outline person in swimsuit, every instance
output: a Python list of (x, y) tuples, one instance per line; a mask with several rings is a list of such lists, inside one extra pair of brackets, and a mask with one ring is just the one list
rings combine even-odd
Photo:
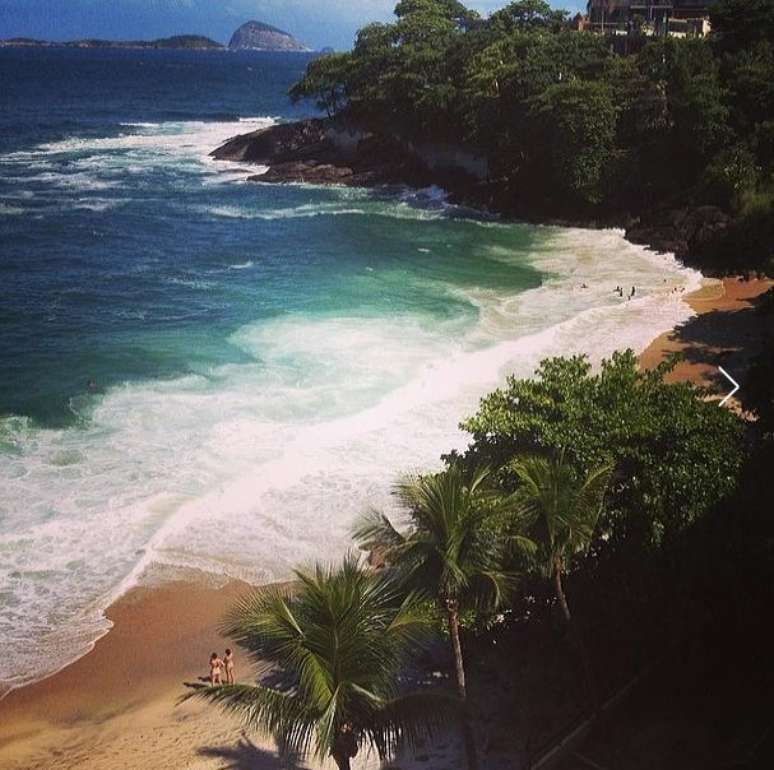
[(235, 668), (234, 657), (231, 649), (227, 648), (225, 652), (224, 660), (226, 679), (226, 684), (235, 684), (235, 673), (234, 675)]
[(218, 656), (216, 652), (212, 652), (210, 659), (210, 681), (211, 685), (222, 685), (222, 675), (223, 661)]

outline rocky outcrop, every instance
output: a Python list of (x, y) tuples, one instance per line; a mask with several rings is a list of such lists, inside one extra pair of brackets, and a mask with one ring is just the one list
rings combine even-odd
[(310, 50), (288, 33), (265, 23), (254, 21), (249, 21), (238, 28), (233, 35), (229, 44), (229, 50), (245, 50), (302, 52)]
[(639, 222), (627, 229), (626, 238), (632, 242), (648, 245), (657, 250), (665, 252), (671, 252), (683, 259), (690, 253), (701, 253), (710, 243), (714, 243), (722, 238), (730, 224), (730, 217), (717, 206), (705, 205), (704, 206), (677, 208), (653, 212), (641, 218)]
[[(272, 182), (305, 182), (321, 184), (339, 184), (364, 187), (380, 185), (399, 184), (421, 187), (438, 184), (452, 191), (473, 186), (478, 182), (464, 165), (454, 165), (455, 155), (432, 152), (426, 159), (419, 149), (394, 137), (381, 136), (349, 127), (343, 127), (330, 120), (310, 119), (293, 123), (281, 124), (233, 138), (210, 154), (216, 159), (265, 165), (270, 169), (264, 174), (251, 177), (253, 181)], [(448, 166), (441, 162), (448, 158)]]

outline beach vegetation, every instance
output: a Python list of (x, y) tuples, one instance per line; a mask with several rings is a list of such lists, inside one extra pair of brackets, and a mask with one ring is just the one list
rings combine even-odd
[(383, 513), (373, 512), (365, 516), (355, 529), (355, 540), (364, 549), (380, 548), (387, 562), (398, 574), (407, 590), (430, 595), (445, 618), (454, 662), (457, 693), (463, 705), (462, 716), (463, 735), (468, 768), (474, 770), (478, 767), (476, 739), (467, 705), (466, 673), (460, 631), (460, 613), (468, 609), (489, 610), (498, 606), (507, 598), (515, 576), (505, 568), (509, 540), (503, 536), (500, 522), (506, 503), (492, 485), (490, 470), (478, 467), (467, 474), (460, 465), (453, 465), (444, 472), (402, 480), (394, 489), (397, 499), (410, 520), (406, 529), (400, 532)]
[(567, 625), (571, 623), (572, 616), (562, 583), (564, 575), (576, 554), (584, 553), (591, 544), (603, 506), (603, 498), (610, 480), (612, 465), (599, 466), (580, 477), (566, 458), (565, 452), (561, 451), (556, 457), (535, 456), (518, 458), (511, 464), (520, 485), (513, 497), (518, 531), (531, 533), (533, 539), (540, 544), (540, 555), (546, 576), (552, 580), (557, 601)]
[(512, 462), (512, 469), (518, 480), (518, 488), (513, 497), (516, 532), (526, 532), (539, 546), (539, 560), (546, 576), (552, 581), (555, 596), (565, 622), (576, 642), (585, 674), (589, 695), (594, 705), (599, 705), (596, 681), (581, 630), (573, 619), (562, 579), (575, 557), (586, 552), (591, 545), (604, 502), (604, 496), (610, 482), (613, 466), (609, 464), (593, 468), (583, 475), (577, 473), (562, 450), (555, 457), (531, 456), (518, 458)]
[(248, 727), (272, 734), (284, 754), (302, 756), (312, 755), (322, 761), (332, 758), (340, 770), (347, 770), (360, 749), (373, 748), (383, 760), (394, 756), (401, 747), (412, 747), (443, 730), (457, 715), (460, 705), (455, 697), (439, 692), (402, 690), (398, 683), (412, 652), (426, 642), (432, 626), (419, 596), (402, 591), (389, 575), (365, 572), (354, 557), (348, 556), (338, 565), (297, 570), (292, 592), (276, 586), (255, 592), (238, 601), (230, 610), (222, 630), (259, 661), (273, 665), (276, 682), (200, 687), (192, 693), (242, 718)]
[(508, 377), (506, 385), (483, 398), (477, 413), (460, 424), (473, 438), (466, 452), (448, 454), (448, 462), (474, 466), (484, 463), (496, 468), (499, 482), (506, 493), (516, 492), (521, 482), (518, 460), (525, 455), (554, 456), (561, 454), (582, 477), (601, 467), (613, 466), (614, 475), (596, 531), (598, 536), (604, 536), (608, 549), (649, 551), (668, 545), (681, 531), (733, 490), (744, 457), (743, 426), (735, 416), (700, 397), (705, 393), (686, 383), (666, 383), (664, 378), (677, 362), (669, 361), (652, 370), (640, 370), (635, 352), (629, 350), (615, 353), (594, 372), (586, 356), (548, 358), (540, 364), (533, 378)]

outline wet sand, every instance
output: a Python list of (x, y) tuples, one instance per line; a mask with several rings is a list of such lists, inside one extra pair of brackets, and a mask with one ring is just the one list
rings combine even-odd
[[(177, 582), (133, 589), (108, 609), (107, 615), (115, 625), (86, 656), (43, 681), (12, 691), (0, 704), (0, 769), (14, 770), (318, 770), (320, 764), (279, 758), (273, 739), (243, 730), (240, 720), (200, 701), (178, 702), (190, 689), (185, 682), (197, 683), (208, 674), (209, 654), (230, 647), (235, 651), (237, 681), (254, 682), (259, 668), (248, 663), (242, 650), (222, 637), (218, 630), (225, 609), (238, 596), (255, 588), (234, 581), (217, 588), (207, 581)], [(400, 759), (400, 770), (439, 770), (458, 766), (459, 747), (449, 739), (437, 747), (428, 747), (419, 760)], [(380, 765), (376, 756), (360, 755), (353, 764), (354, 770), (376, 770)]]

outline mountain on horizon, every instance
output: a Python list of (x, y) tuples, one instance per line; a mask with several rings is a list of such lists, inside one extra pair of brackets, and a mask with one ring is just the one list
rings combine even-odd
[(302, 44), (289, 33), (268, 24), (256, 21), (248, 21), (237, 29), (230, 41), (228, 48), (232, 50), (286, 51), (294, 52), (302, 52), (311, 51), (308, 47)]
[(221, 50), (225, 48), (222, 44), (203, 35), (185, 34), (151, 40), (111, 40), (94, 38), (57, 42), (25, 37), (18, 37), (0, 40), (0, 47), (29, 47), (33, 48), (50, 47), (97, 48), (162, 48), (204, 50)]

